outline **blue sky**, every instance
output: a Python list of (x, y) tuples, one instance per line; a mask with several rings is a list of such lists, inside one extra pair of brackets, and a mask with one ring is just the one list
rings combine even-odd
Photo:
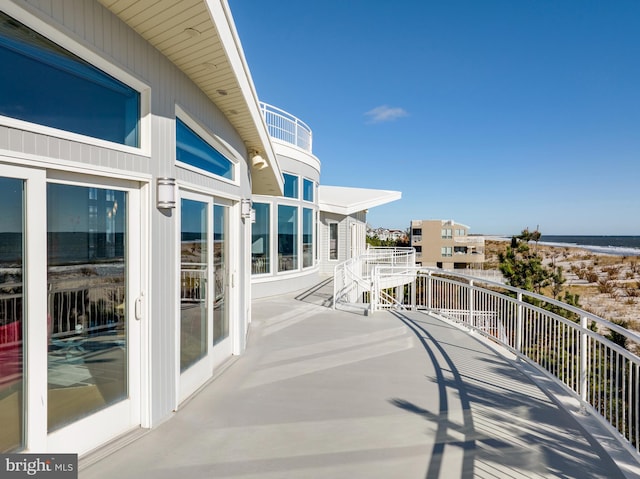
[(538, 226), (543, 234), (640, 234), (640, 1), (544, 0), (393, 0), (353, 0), (279, 1), (228, 0), (260, 99), (294, 114), (313, 128), (314, 153), (322, 162), (321, 184), (403, 191), (402, 200), (369, 210), (368, 219), (373, 227), (407, 228), (411, 219), (451, 219), (471, 226), (471, 233), (510, 234)]

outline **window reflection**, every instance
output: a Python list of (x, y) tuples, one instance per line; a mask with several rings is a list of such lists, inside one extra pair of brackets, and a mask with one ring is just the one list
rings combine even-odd
[(313, 266), (313, 209), (304, 208), (303, 211), (303, 267), (308, 267)]
[(0, 453), (20, 449), (24, 442), (24, 401), (23, 344), (22, 338), (23, 330), (23, 221), (24, 213), (22, 180), (6, 178), (0, 178), (0, 204), (4, 205), (2, 215), (0, 215)]
[(219, 176), (233, 180), (234, 178), (234, 172), (233, 163), (180, 120), (176, 118), (176, 160), (188, 164), (212, 173)]
[(298, 208), (293, 206), (278, 205), (278, 271), (284, 271), (293, 270), (298, 268)]
[(206, 355), (207, 351), (207, 292), (208, 260), (207, 215), (208, 208), (206, 203), (186, 199), (182, 199), (181, 204), (181, 315), (181, 340), (180, 361), (181, 371), (184, 371)]
[(137, 147), (139, 142), (140, 93), (103, 72), (12, 18), (0, 12), (0, 64), (9, 66), (0, 77), (0, 114), (26, 121), (122, 144)]
[(255, 211), (255, 221), (252, 225), (252, 274), (265, 274), (270, 272), (270, 225), (269, 204), (263, 203), (253, 203), (253, 207)]
[(338, 223), (329, 223), (329, 260), (338, 260)]
[(314, 200), (314, 182), (305, 178), (303, 181), (303, 200), (313, 202)]
[(228, 255), (228, 246), (227, 207), (219, 205), (214, 205), (214, 266), (215, 286), (213, 338), (213, 343), (215, 344), (229, 336), (229, 324), (227, 295)]
[(126, 398), (128, 393), (127, 366), (126, 291), (126, 193), (121, 191), (56, 184), (48, 184), (47, 189), (48, 275), (47, 323), (48, 333), (48, 430), (54, 430)]
[(299, 179), (298, 176), (293, 175), (285, 173), (283, 174), (284, 184), (284, 196), (290, 198), (298, 198), (298, 183)]

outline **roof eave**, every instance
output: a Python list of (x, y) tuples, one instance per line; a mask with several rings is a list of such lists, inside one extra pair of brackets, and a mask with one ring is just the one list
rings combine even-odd
[[(252, 178), (252, 192), (256, 194), (282, 195), (283, 191), (283, 179), (259, 104), (257, 95), (228, 4), (226, 0), (182, 0), (178, 4), (173, 0), (138, 0), (130, 2), (111, 0), (99, 0), (103, 5), (159, 51), (187, 76), (223, 113), (237, 132), (246, 147), (246, 154)], [(252, 152), (258, 153), (265, 161), (257, 170), (251, 163)], [(192, 36), (185, 32), (196, 33)]]

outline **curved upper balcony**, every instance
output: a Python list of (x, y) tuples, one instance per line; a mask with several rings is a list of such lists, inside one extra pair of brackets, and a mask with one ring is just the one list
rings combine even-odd
[(269, 134), (272, 138), (286, 142), (295, 146), (309, 153), (312, 153), (312, 132), (309, 126), (293, 115), (281, 109), (260, 101), (260, 107), (265, 118)]

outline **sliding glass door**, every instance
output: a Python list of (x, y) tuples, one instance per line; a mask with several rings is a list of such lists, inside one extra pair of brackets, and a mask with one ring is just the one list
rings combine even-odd
[(229, 337), (228, 290), (229, 252), (228, 211), (229, 207), (217, 203), (214, 207), (214, 260), (215, 282), (214, 320), (213, 337), (213, 344), (219, 343)]
[(3, 166), (0, 182), (0, 201), (6, 206), (0, 218), (0, 451), (28, 450), (47, 451), (87, 451), (140, 423), (140, 382), (141, 308), (134, 305), (141, 295), (140, 240), (140, 194), (136, 183), (65, 174), (65, 180), (47, 176), (44, 170)]
[(231, 354), (230, 328), (229, 273), (230, 250), (229, 246), (230, 226), (229, 204), (210, 196), (182, 191), (180, 207), (180, 277), (179, 281), (180, 327), (179, 335), (180, 339), (180, 388), (179, 401), (184, 400), (211, 377), (214, 367)]
[(25, 417), (23, 324), (24, 312), (24, 241), (25, 237), (24, 186), (25, 181), (17, 178), (0, 177), (0, 204), (5, 205), (0, 220), (0, 451), (10, 451), (20, 449), (24, 446), (25, 436), (24, 431)]
[(111, 189), (50, 183), (47, 187), (47, 291), (48, 365), (48, 419), (49, 431), (53, 431), (127, 398), (128, 394), (128, 316), (127, 271), (128, 255), (126, 249), (129, 233), (127, 225), (127, 192)]

